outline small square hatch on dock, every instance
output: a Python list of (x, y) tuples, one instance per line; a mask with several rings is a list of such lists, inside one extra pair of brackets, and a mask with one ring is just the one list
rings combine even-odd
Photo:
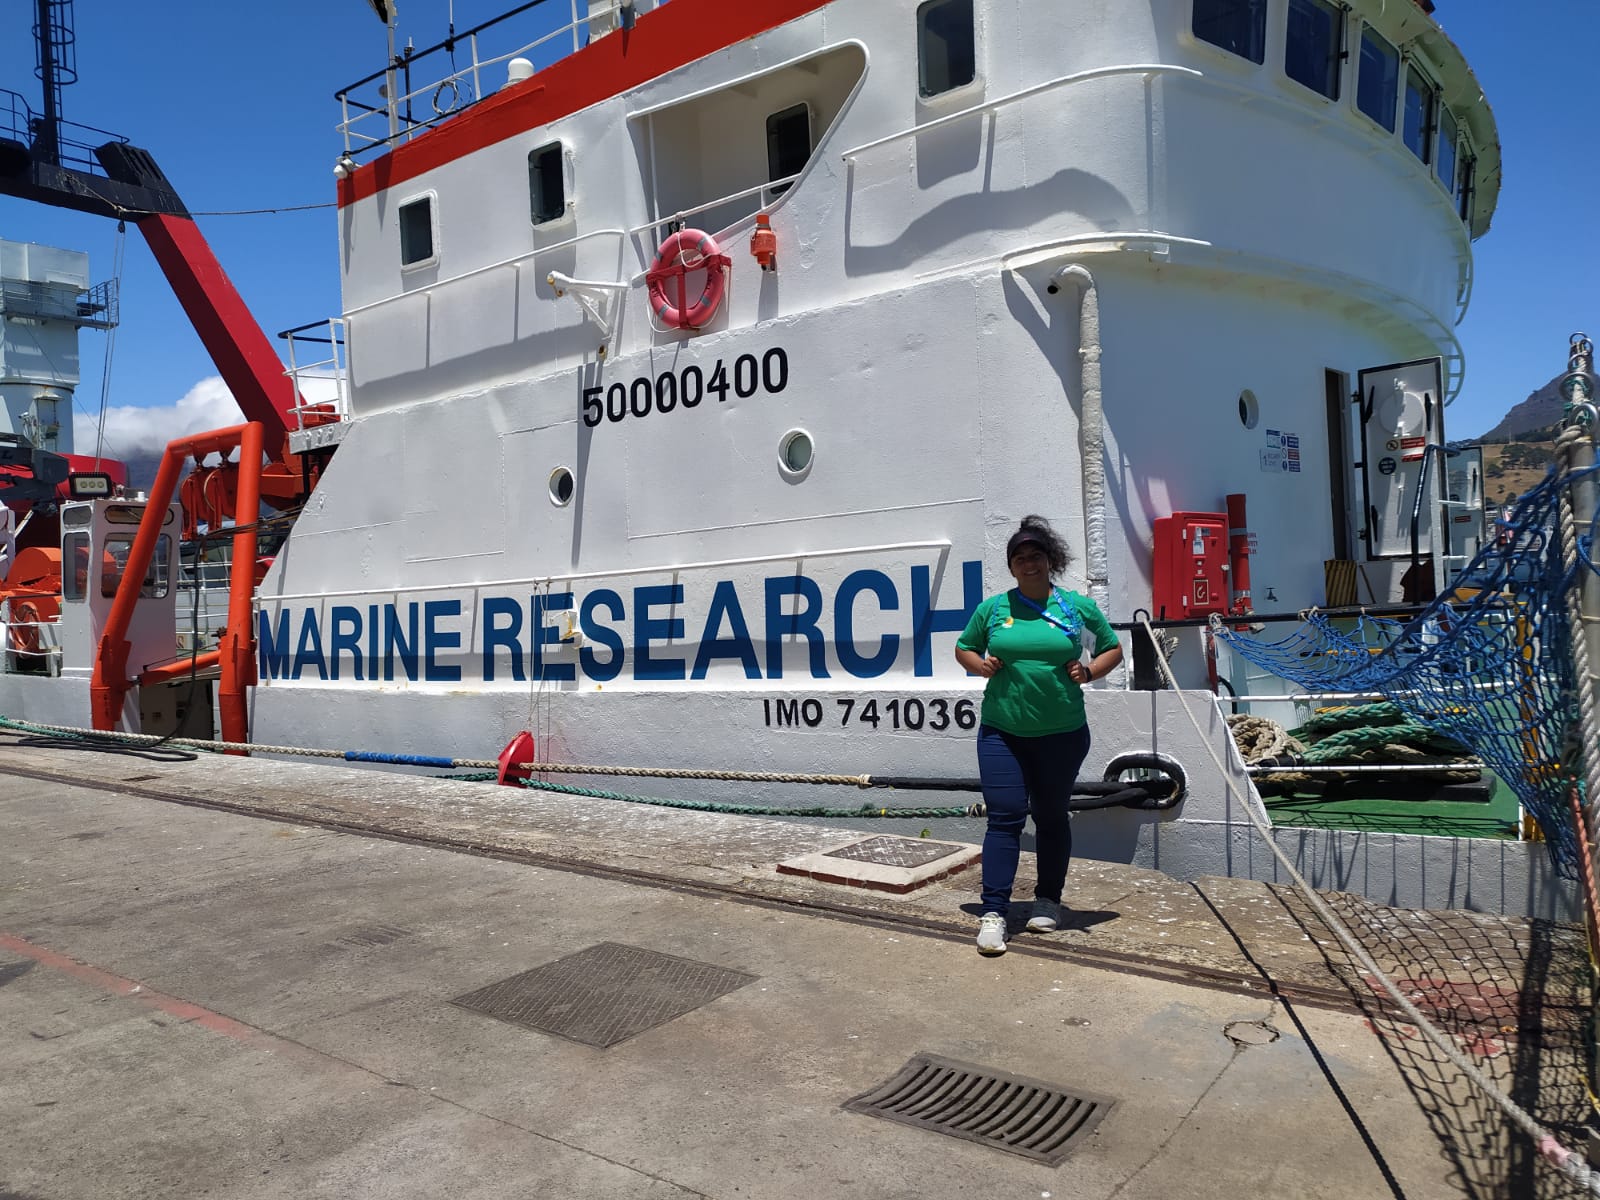
[(776, 870), (781, 874), (799, 875), (842, 885), (903, 894), (960, 871), (982, 858), (978, 846), (893, 836), (877, 836), (852, 841), (829, 850), (808, 854), (779, 863)]

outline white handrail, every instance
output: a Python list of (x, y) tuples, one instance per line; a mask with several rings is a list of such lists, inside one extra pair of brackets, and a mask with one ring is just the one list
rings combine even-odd
[[(429, 294), (451, 284), (491, 271), (507, 267), (514, 267), (548, 253), (571, 246), (588, 239), (603, 236), (615, 236), (623, 238), (630, 236), (629, 231), (621, 228), (607, 228), (591, 231), (563, 241), (540, 247), (516, 256), (470, 270), (437, 282), (428, 289)], [(415, 294), (408, 292), (382, 298), (346, 311), (344, 320)]]
[(978, 113), (986, 112), (1045, 91), (1075, 83), (1116, 76), (1170, 74), (1204, 78), (1202, 72), (1173, 64), (1129, 64), (1094, 69), (1056, 78), (940, 117), (860, 145), (841, 154), (843, 160), (848, 161), (866, 151), (908, 137), (921, 134)]
[(500, 589), (561, 581), (574, 581), (636, 575), (678, 574), (683, 572), (775, 562), (795, 562), (803, 560), (869, 553), (893, 553), (914, 550), (951, 550), (952, 544), (948, 539), (869, 545), (695, 562), (637, 567), (623, 567), (598, 571), (556, 574), (481, 582), (462, 582), (416, 585), (391, 588), (376, 587), (351, 590), (278, 595), (257, 594), (258, 604), (341, 597), (408, 594), (424, 592)]
[(789, 176), (774, 180), (724, 196), (694, 207), (678, 211), (668, 216), (633, 227), (627, 231), (630, 236), (638, 234), (678, 220), (728, 204), (766, 191), (773, 188), (791, 184), (800, 178), (800, 172)]

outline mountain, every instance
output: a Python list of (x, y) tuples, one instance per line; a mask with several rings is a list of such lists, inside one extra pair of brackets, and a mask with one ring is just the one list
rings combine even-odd
[[(1495, 427), (1475, 440), (1479, 443), (1517, 441), (1548, 440), (1550, 428), (1562, 419), (1563, 401), (1558, 392), (1559, 382), (1568, 373), (1565, 369), (1510, 410)], [(1543, 436), (1529, 438), (1529, 433), (1537, 433)]]

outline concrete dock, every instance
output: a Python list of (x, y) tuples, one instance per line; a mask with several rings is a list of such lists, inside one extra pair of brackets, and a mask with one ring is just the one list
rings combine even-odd
[[(635, 1197), (786, 1198), (1559, 1197), (1572, 1190), (1384, 1001), (1296, 894), (1267, 884), (1218, 878), (1186, 883), (1133, 868), (1076, 860), (1068, 883), (1069, 923), (1053, 936), (1023, 933), (1031, 880), (1020, 880), (1011, 953), (989, 960), (974, 953), (976, 866), (899, 893), (861, 886), (848, 857), (810, 875), (780, 872), (872, 837), (871, 831), (655, 807), (334, 766), (209, 756), (180, 761), (75, 749), (5, 734), (0, 747), (0, 1199), (97, 1200), (107, 1197)], [(1407, 993), (1522, 1105), (1578, 1146), (1587, 1115), (1582, 1028), (1588, 976), (1579, 929), (1471, 913), (1409, 912), (1330, 892), (1325, 896)], [(970, 1135), (1005, 1118), (977, 1112), (966, 1136), (844, 1107), (892, 1080), (919, 1054), (1064, 1095), (1094, 1120), (1053, 1163)]]

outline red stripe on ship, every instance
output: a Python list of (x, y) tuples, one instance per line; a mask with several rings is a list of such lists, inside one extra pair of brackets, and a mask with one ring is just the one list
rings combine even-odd
[(514, 136), (545, 125), (630, 90), (692, 62), (825, 7), (831, 0), (675, 0), (640, 17), (633, 31), (616, 30), (537, 73), (532, 79), (480, 101), (460, 116), (401, 145), (383, 158), (364, 164), (338, 183), (338, 202), (341, 208)]

